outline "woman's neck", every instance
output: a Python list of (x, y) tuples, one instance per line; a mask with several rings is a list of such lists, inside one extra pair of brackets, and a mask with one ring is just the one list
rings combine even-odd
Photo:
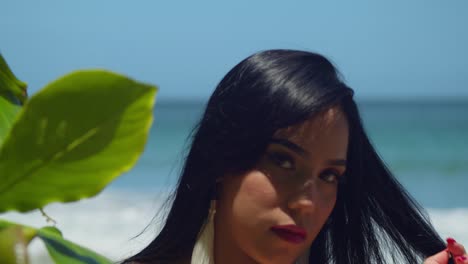
[(213, 251), (214, 259), (214, 263), (231, 264), (237, 264), (241, 263), (246, 264), (257, 264), (257, 262), (255, 261), (238, 247), (234, 241), (229, 230), (230, 227), (218, 222), (216, 216), (215, 218), (214, 247)]

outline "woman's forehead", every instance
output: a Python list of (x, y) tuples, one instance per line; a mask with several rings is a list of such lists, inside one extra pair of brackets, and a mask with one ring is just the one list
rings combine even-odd
[(324, 134), (327, 134), (333, 132), (337, 132), (334, 130), (346, 130), (346, 134), (348, 131), (348, 126), (346, 118), (343, 112), (340, 107), (336, 106), (328, 109), (305, 121), (301, 123), (281, 129), (275, 132), (274, 137), (279, 138), (283, 138), (295, 141), (313, 140), (319, 137)]

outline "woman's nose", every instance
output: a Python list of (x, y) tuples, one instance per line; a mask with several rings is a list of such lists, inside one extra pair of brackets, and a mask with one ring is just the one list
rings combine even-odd
[(288, 206), (291, 210), (295, 211), (306, 212), (310, 212), (315, 209), (318, 192), (317, 187), (313, 182), (309, 182), (309, 183), (296, 190), (290, 197), (288, 201)]

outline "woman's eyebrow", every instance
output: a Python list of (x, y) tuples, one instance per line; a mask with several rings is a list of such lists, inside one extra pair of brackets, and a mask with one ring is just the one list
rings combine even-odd
[(286, 139), (278, 138), (272, 138), (270, 142), (272, 143), (281, 145), (288, 148), (293, 151), (302, 156), (309, 157), (310, 155), (310, 153), (298, 145)]
[[(311, 156), (309, 152), (298, 145), (286, 139), (278, 138), (272, 138), (270, 142), (272, 143), (281, 145), (295, 152), (300, 155), (305, 157), (309, 157)], [(346, 159), (332, 159), (327, 162), (329, 165), (334, 166), (345, 166), (346, 168), (347, 163)]]
[(342, 166), (346, 167), (347, 165), (347, 161), (344, 159), (338, 159), (334, 160), (329, 160), (328, 163), (329, 165), (334, 166)]

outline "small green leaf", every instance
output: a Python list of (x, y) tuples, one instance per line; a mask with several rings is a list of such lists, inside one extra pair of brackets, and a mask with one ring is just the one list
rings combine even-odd
[(56, 234), (58, 236), (62, 237), (63, 235), (61, 231), (57, 228), (53, 226), (49, 226), (41, 228), (43, 231)]
[(0, 263), (5, 264), (24, 264), (28, 263), (27, 247), (30, 242), (36, 235), (36, 230), (32, 228), (25, 226), (18, 225), (18, 224), (2, 220), (0, 220)]
[(0, 263), (7, 264), (24, 264), (28, 263), (27, 246), (21, 232), (21, 227), (11, 227), (0, 231)]
[(58, 264), (108, 264), (112, 263), (110, 260), (86, 248), (77, 245), (63, 238), (60, 233), (57, 233), (57, 229), (50, 227), (46, 227), (38, 230), (38, 237), (42, 239), (45, 244), (48, 251), (53, 260)]
[(28, 100), (0, 150), (0, 212), (10, 210), (27, 211), (42, 207), (51, 202), (69, 202), (96, 195), (113, 179), (133, 166), (144, 149), (152, 119), (152, 111), (156, 90), (154, 86), (146, 85), (107, 71), (95, 70), (97, 71), (79, 71), (68, 75), (52, 83)]
[(5, 95), (10, 93), (14, 96), (11, 100), (18, 100), (22, 104), (24, 103), (27, 97), (27, 84), (17, 79), (9, 67), (7, 63), (0, 53), (0, 95)]
[(110, 260), (84, 247), (78, 245), (63, 238), (61, 232), (57, 228), (49, 226), (38, 229), (3, 220), (0, 219), (0, 264), (18, 264), (27, 263), (28, 259), (27, 252), (27, 247), (31, 240), (37, 236), (44, 242), (49, 253), (53, 260), (58, 264), (108, 264), (112, 263)]
[(21, 109), (21, 105), (14, 104), (9, 101), (3, 96), (0, 95), (0, 147), (1, 147), (5, 138), (10, 130), (17, 115)]
[(22, 227), (22, 231), (25, 236), (25, 238), (27, 241), (31, 241), (36, 235), (36, 229), (28, 226), (25, 226), (12, 222), (1, 219), (0, 220), (0, 231), (2, 231), (7, 228), (18, 226), (20, 226)]
[(18, 113), (21, 108), (21, 104), (25, 101), (27, 96), (26, 91), (26, 84), (17, 79), (8, 66), (1, 54), (0, 55), (0, 148)]

